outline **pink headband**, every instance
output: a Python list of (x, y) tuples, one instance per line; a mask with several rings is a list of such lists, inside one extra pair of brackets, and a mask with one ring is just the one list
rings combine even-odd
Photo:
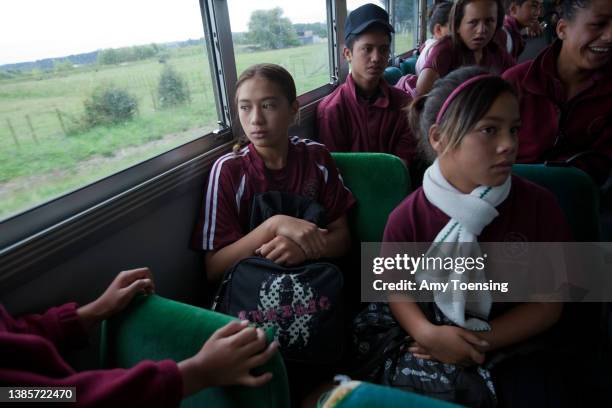
[(482, 74), (473, 77), (462, 83), (455, 89), (451, 93), (446, 99), (436, 117), (436, 121), (435, 123), (439, 125), (442, 117), (450, 104), (460, 92), (472, 84), (482, 79), (490, 77), (494, 77), (496, 75), (488, 74)]

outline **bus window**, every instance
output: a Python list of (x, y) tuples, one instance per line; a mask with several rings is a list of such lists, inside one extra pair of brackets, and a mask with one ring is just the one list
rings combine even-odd
[(198, 2), (183, 0), (168, 2), (105, 0), (90, 1), (58, 0), (48, 2), (21, 0), (1, 2), (0, 13), (4, 18), (0, 30), (0, 220), (115, 173), (208, 133), (217, 127), (218, 117), (204, 38), (204, 29)]
[(394, 55), (399, 56), (413, 49), (417, 46), (418, 18), (418, 2), (414, 0), (395, 0), (393, 3), (393, 9), (391, 15), (392, 23), (395, 29), (394, 44)]
[(264, 1), (253, 1), (229, 0), (228, 5), (237, 73), (238, 74), (251, 65), (266, 62), (281, 65), (291, 73), (295, 81), (298, 95), (320, 87), (330, 82), (326, 1), (322, 0), (311, 1), (306, 8), (302, 2)]

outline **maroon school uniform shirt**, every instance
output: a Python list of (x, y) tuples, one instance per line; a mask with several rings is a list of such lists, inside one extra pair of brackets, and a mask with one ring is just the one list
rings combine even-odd
[(522, 37), (521, 32), (521, 28), (516, 18), (509, 15), (505, 15), (503, 29), (498, 30), (494, 37), (494, 39), (500, 48), (507, 50), (508, 36), (510, 36), (512, 47), (511, 51), (509, 52), (515, 63), (517, 62), (519, 57), (525, 48), (525, 42)]
[[(509, 195), (497, 208), (499, 214), (490, 224), (485, 227), (478, 238), (478, 242), (567, 242), (572, 240), (569, 226), (553, 194), (547, 190), (535, 184), (516, 176), (512, 176), (512, 186)], [(432, 242), (440, 231), (449, 221), (450, 217), (429, 202), (424, 193), (422, 186), (405, 199), (393, 210), (388, 219), (383, 236), (383, 242)], [(494, 318), (514, 307), (514, 303), (498, 303), (493, 303), (490, 318)]]
[[(517, 163), (541, 163), (547, 160), (564, 160), (582, 151), (595, 150), (612, 158), (612, 62), (592, 75), (584, 89), (571, 99), (567, 100), (564, 87), (557, 73), (556, 64), (562, 43), (557, 41), (543, 51), (532, 61), (524, 62), (505, 72), (502, 77), (512, 83), (519, 93), (522, 124), (519, 134), (519, 148)], [(599, 182), (606, 177), (608, 169), (598, 160), (586, 160), (582, 168)]]
[[(473, 53), (462, 44), (456, 51), (450, 36), (446, 36), (438, 41), (431, 49), (422, 70), (429, 68), (437, 72), (439, 77), (443, 77), (452, 71), (463, 66), (476, 64)], [(514, 61), (504, 48), (500, 47), (493, 38), (484, 48), (482, 58), (478, 66), (482, 67), (495, 74), (500, 74), (514, 65)]]
[[(497, 208), (499, 214), (490, 224), (485, 227), (478, 238), (478, 242), (505, 242), (512, 241), (535, 242), (564, 242), (572, 240), (569, 227), (553, 193), (520, 177), (512, 176), (512, 186), (509, 195)], [(383, 242), (432, 242), (440, 231), (449, 221), (450, 217), (436, 207), (426, 199), (422, 186), (405, 199), (393, 210), (388, 219), (383, 237)]]
[(267, 169), (263, 161), (251, 143), (236, 153), (228, 153), (217, 160), (211, 170), (204, 200), (203, 211), (196, 233), (194, 246), (204, 250), (217, 250), (238, 240), (248, 233), (250, 209), (253, 197), (257, 194), (269, 191), (276, 191), (294, 193), (315, 200), (325, 208), (327, 223), (332, 223), (344, 214), (355, 202), (353, 195), (345, 186), (334, 162), (329, 152), (324, 145), (309, 140), (293, 137), (289, 140), (287, 163), (286, 167), (280, 170)]
[(403, 91), (389, 86), (383, 79), (380, 83), (380, 93), (376, 100), (371, 103), (363, 97), (358, 96), (352, 75), (348, 75), (346, 81), (320, 102), (317, 108), (318, 139), (332, 152), (379, 152), (393, 154), (410, 163), (414, 158), (416, 151), (416, 140), (410, 130), (406, 114), (402, 109), (411, 102), (411, 97)]
[(78, 373), (61, 357), (60, 352), (85, 344), (87, 340), (87, 335), (76, 313), (77, 304), (72, 303), (52, 308), (42, 315), (29, 315), (18, 319), (14, 318), (0, 304), (0, 386), (31, 386), (76, 387), (76, 399), (79, 406), (93, 407), (124, 406), (167, 407), (178, 406), (182, 397), (182, 380), (176, 362), (169, 360), (157, 362), (145, 361), (129, 369), (94, 370)]

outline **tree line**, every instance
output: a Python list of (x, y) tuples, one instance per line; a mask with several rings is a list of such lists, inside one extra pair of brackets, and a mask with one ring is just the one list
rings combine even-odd
[(234, 43), (243, 45), (247, 44), (251, 45), (255, 45), (262, 49), (278, 49), (301, 45), (298, 35), (302, 35), (308, 31), (312, 31), (312, 34), (322, 38), (327, 38), (327, 28), (326, 24), (321, 22), (311, 23), (299, 23), (293, 24), (288, 17), (283, 17), (283, 12), (282, 8), (278, 7), (270, 10), (256, 10), (251, 14), (248, 25), (248, 32), (244, 33), (233, 33), (233, 39)]

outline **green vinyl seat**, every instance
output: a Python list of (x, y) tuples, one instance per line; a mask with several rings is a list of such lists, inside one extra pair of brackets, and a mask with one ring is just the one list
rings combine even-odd
[(361, 281), (360, 276), (361, 262), (361, 248), (360, 243), (369, 242), (381, 242), (389, 213), (410, 193), (410, 179), (408, 170), (401, 159), (393, 155), (381, 153), (372, 153), (353, 152), (349, 153), (331, 153), (346, 185), (350, 189), (356, 200), (356, 204), (349, 210), (348, 221), (353, 243), (352, 247), (341, 266), (344, 273), (344, 304), (347, 327), (352, 319), (364, 306), (361, 299)]
[(403, 75), (414, 74), (416, 74), (416, 63), (419, 57), (415, 54), (400, 63), (400, 68), (402, 72)]
[[(102, 326), (101, 351), (102, 366), (129, 368), (144, 360), (152, 360), (157, 361), (169, 358), (178, 361), (195, 355), (213, 332), (235, 318), (204, 309), (167, 299), (157, 295), (137, 297), (122, 313), (104, 322)], [(289, 406), (289, 392), (287, 376), (281, 357), (278, 353), (261, 368), (262, 372), (269, 371), (273, 373), (273, 379), (265, 385), (255, 388), (240, 386), (207, 388), (183, 400), (181, 407), (261, 407), (284, 408)], [(274, 337), (270, 331), (267, 338)]]
[(330, 393), (328, 397), (318, 403), (318, 408), (416, 408), (420, 407), (433, 408), (446, 408), (459, 407), (457, 405), (444, 401), (423, 396), (412, 392), (403, 391), (396, 388), (388, 387), (365, 382), (350, 382), (339, 386)]
[(391, 66), (392, 67), (387, 67), (384, 71), (384, 78), (389, 85), (394, 85), (398, 82), (402, 75), (402, 70), (401, 72), (400, 68)]
[(513, 166), (513, 173), (529, 180), (553, 192), (557, 199), (571, 228), (573, 239), (580, 242), (593, 242), (600, 241), (599, 194), (598, 189), (589, 176), (583, 171), (573, 167), (551, 167), (540, 164), (518, 164)]
[(353, 237), (362, 242), (381, 242), (388, 215), (411, 191), (409, 172), (402, 160), (393, 155), (382, 153), (331, 153), (334, 159), (346, 186), (350, 189), (358, 202), (349, 213), (349, 223)]

